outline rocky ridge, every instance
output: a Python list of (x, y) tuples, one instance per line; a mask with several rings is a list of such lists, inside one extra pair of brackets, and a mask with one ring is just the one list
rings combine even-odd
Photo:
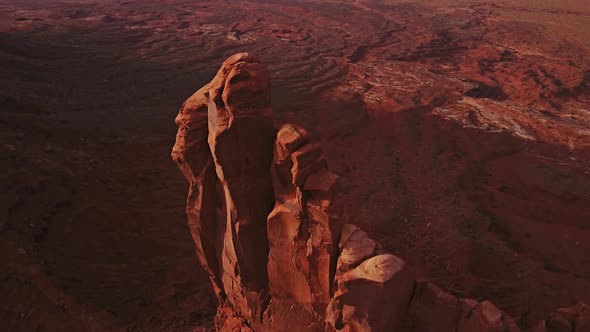
[[(172, 156), (190, 184), (187, 206), (189, 225), (200, 263), (208, 273), (219, 302), (216, 329), (222, 331), (473, 331), (521, 331), (514, 320), (490, 302), (457, 297), (427, 281), (417, 280), (411, 268), (402, 259), (384, 251), (381, 245), (356, 226), (347, 223), (331, 205), (337, 192), (337, 176), (329, 171), (321, 146), (312, 142), (307, 131), (297, 125), (285, 124), (275, 131), (273, 124), (268, 71), (258, 59), (246, 53), (239, 53), (227, 59), (212, 81), (199, 90), (184, 103), (176, 119), (178, 130)], [(534, 327), (535, 332), (552, 331), (584, 332), (590, 329), (590, 311), (586, 305), (579, 304), (573, 307), (561, 309)]]

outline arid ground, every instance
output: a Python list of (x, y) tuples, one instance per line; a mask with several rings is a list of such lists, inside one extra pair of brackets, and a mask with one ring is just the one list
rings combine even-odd
[(406, 259), (421, 276), (461, 296), (491, 300), (526, 327), (556, 309), (582, 300), (590, 304), (590, 2), (583, 0), (332, 1), (195, 1), (181, 0), (81, 1), (0, 0), (0, 293), (0, 331), (188, 331), (211, 328), (216, 309), (209, 282), (196, 260), (184, 213), (186, 182), (169, 157), (176, 130), (173, 120), (181, 103), (211, 78), (227, 56), (240, 51), (251, 52), (268, 64), (272, 77), (272, 103), (278, 121), (304, 125), (322, 143), (331, 169), (341, 177), (341, 188), (337, 203), (349, 221), (361, 226), (390, 251)]

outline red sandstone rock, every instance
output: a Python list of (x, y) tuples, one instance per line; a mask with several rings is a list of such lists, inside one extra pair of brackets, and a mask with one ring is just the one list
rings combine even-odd
[(232, 332), (252, 332), (253, 330), (248, 326), (248, 322), (242, 317), (236, 314), (235, 310), (233, 308), (226, 305), (220, 305), (215, 319), (216, 323), (215, 327), (217, 331)]
[(404, 261), (390, 254), (381, 254), (366, 260), (357, 267), (336, 277), (338, 288), (330, 305), (328, 319), (335, 329), (345, 331), (395, 331), (403, 325), (414, 286), (413, 274), (406, 267)]
[(351, 267), (362, 261), (375, 255), (377, 251), (378, 247), (377, 243), (368, 236), (369, 235), (358, 228), (359, 227), (349, 224), (345, 224), (342, 229), (340, 242), (339, 244), (340, 252), (337, 263), (337, 272), (343, 273), (351, 269)]
[(221, 281), (218, 257), (217, 253), (220, 247), (216, 242), (218, 225), (215, 214), (216, 205), (218, 201), (215, 188), (217, 182), (213, 162), (207, 142), (208, 130), (208, 100), (206, 96), (208, 85), (206, 85), (186, 100), (183, 104), (175, 121), (179, 128), (177, 133), (176, 142), (172, 151), (172, 157), (189, 182), (190, 186), (187, 201), (187, 210), (189, 228), (195, 244), (198, 259), (209, 275), (218, 298), (222, 300), (225, 296), (221, 289)]
[(307, 219), (304, 214), (303, 199), (300, 186), (295, 185), (294, 174), (298, 172), (293, 162), (292, 154), (307, 142), (307, 132), (301, 128), (291, 125), (286, 125), (279, 130), (275, 144), (273, 165), (272, 169), (274, 189), (276, 197), (275, 207), (268, 217), (268, 225), (269, 257), (268, 262), (269, 290), (272, 300), (269, 309), (271, 315), (285, 317), (279, 321), (269, 316), (270, 325), (269, 330), (284, 330), (302, 323), (304, 327), (319, 323), (312, 306), (312, 295), (307, 245), (309, 238), (307, 226)]
[[(305, 326), (308, 331), (324, 329), (323, 314), (330, 297), (331, 261), (335, 258), (336, 252), (330, 225), (330, 219), (326, 212), (329, 207), (331, 196), (330, 192), (336, 177), (325, 169), (325, 162), (321, 149), (316, 145), (308, 144), (307, 132), (298, 126), (285, 125), (278, 132), (275, 144), (275, 153), (272, 171), (276, 198), (275, 207), (268, 217), (269, 259), (268, 263), (269, 289), (272, 300), (269, 309), (272, 314), (280, 313), (281, 320), (271, 319), (270, 330), (279, 330), (292, 329), (298, 324)], [(311, 174), (322, 174), (321, 178), (312, 179), (307, 189), (303, 188)], [(328, 183), (321, 179), (329, 179)]]
[(224, 198), (224, 210), (219, 213), (225, 221), (223, 233), (223, 250), (221, 254), (221, 280), (228, 300), (238, 313), (251, 322), (260, 322), (267, 302), (267, 275), (266, 270), (268, 251), (266, 228), (266, 219), (272, 207), (272, 188), (269, 170), (271, 164), (274, 133), (270, 103), (268, 74), (265, 67), (256, 59), (246, 53), (239, 53), (227, 59), (209, 86), (208, 97), (209, 134), (208, 139), (218, 178), (221, 184)]
[(327, 317), (328, 322), (337, 330), (352, 331), (384, 331), (401, 327), (414, 290), (414, 280), (413, 275), (406, 267), (404, 261), (390, 254), (382, 254), (379, 245), (364, 232), (354, 225), (347, 224), (343, 226), (339, 246), (340, 250), (335, 278), (335, 293), (328, 310)]
[(239, 315), (252, 322), (260, 322), (267, 303), (267, 275), (266, 271), (267, 253), (266, 218), (272, 207), (272, 186), (269, 172), (274, 136), (268, 90), (269, 82), (267, 69), (254, 58), (244, 52), (231, 57), (225, 62), (212, 82), (201, 89), (185, 102), (177, 118), (179, 129), (172, 156), (191, 184), (187, 205), (190, 226), (201, 263), (208, 270), (220, 300), (229, 302)]

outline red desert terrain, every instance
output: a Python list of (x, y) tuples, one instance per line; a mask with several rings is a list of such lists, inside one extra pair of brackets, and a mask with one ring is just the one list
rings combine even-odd
[(346, 223), (360, 227), (386, 251), (403, 259), (419, 278), (437, 285), (455, 297), (493, 303), (525, 331), (560, 308), (590, 301), (590, 5), (589, 1), (482, 0), (214, 1), (159, 0), (80, 1), (0, 0), (0, 164), (2, 168), (0, 194), (0, 331), (204, 331), (213, 329), (218, 303), (208, 275), (199, 265), (186, 214), (187, 182), (170, 157), (177, 129), (174, 120), (183, 101), (214, 78), (223, 61), (239, 51), (256, 55), (269, 71), (271, 88), (269, 94), (276, 129), (286, 122), (307, 129), (311, 141), (320, 145), (330, 170), (340, 181), (332, 205)]

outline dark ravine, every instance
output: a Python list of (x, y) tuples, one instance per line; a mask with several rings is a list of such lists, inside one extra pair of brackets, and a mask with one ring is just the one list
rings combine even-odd
[[(212, 82), (200, 89), (183, 104), (176, 121), (179, 128), (172, 156), (190, 184), (187, 206), (190, 227), (200, 263), (208, 272), (219, 301), (216, 327), (217, 331), (375, 331), (506, 332), (521, 331), (514, 319), (491, 302), (458, 297), (427, 281), (419, 280), (404, 260), (386, 252), (381, 245), (356, 226), (347, 223), (332, 204), (338, 193), (338, 177), (329, 171), (321, 146), (312, 142), (306, 130), (294, 124), (284, 124), (277, 130), (273, 129), (268, 70), (258, 59), (247, 53), (237, 53), (226, 60)], [(573, 307), (561, 309), (533, 327), (533, 332), (585, 332), (590, 330), (590, 309), (581, 303)]]

